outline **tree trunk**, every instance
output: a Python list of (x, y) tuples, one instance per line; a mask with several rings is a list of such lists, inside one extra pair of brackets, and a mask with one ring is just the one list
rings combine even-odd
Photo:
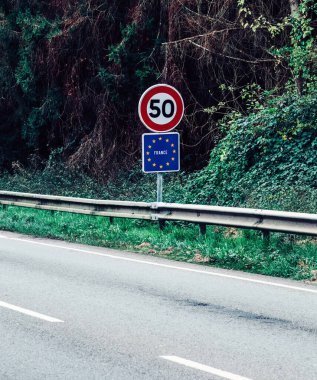
[[(182, 75), (176, 62), (175, 61), (175, 51), (176, 47), (172, 45), (166, 44), (165, 47), (165, 62), (163, 71), (162, 78), (164, 82), (175, 86), (180, 88), (182, 80)], [(178, 16), (179, 12), (182, 7), (182, 4), (176, 0), (165, 0), (166, 8), (167, 20), (167, 42), (171, 42), (177, 40), (178, 36), (178, 31), (179, 27), (178, 20)]]
[[(297, 0), (289, 0), (290, 5), (291, 15), (294, 19), (298, 13), (299, 9), (299, 1)], [(300, 70), (298, 77), (295, 78), (295, 82), (299, 96), (301, 96), (303, 92), (303, 84), (304, 86), (303, 78)]]

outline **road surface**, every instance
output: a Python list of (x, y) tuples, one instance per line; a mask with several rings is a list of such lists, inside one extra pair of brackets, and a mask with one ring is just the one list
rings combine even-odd
[(210, 268), (108, 249), (84, 246), (51, 240), (38, 239), (0, 231), (0, 379), (186, 379), (277, 380), (300, 379), (317, 379), (317, 287), (293, 281)]

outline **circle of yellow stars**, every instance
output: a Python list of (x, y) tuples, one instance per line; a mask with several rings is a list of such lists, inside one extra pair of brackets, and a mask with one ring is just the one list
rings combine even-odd
[[(153, 139), (152, 142), (154, 144), (156, 144), (157, 140), (162, 141), (163, 139), (164, 138), (160, 137), (156, 140), (157, 139)], [(166, 162), (165, 164), (167, 168), (169, 167), (171, 163), (170, 162)], [(151, 150), (153, 147), (152, 145), (148, 145), (147, 149)], [(162, 169), (164, 168), (164, 164), (162, 164), (158, 166), (160, 167), (158, 168)], [(175, 144), (173, 143), (172, 143), (169, 145), (173, 148), (175, 148)], [(175, 161), (176, 157), (172, 156), (171, 159), (171, 161)], [(167, 137), (165, 140), (166, 143), (169, 143), (170, 141)], [(176, 149), (173, 149), (172, 153), (175, 154), (177, 153)], [(150, 151), (146, 151), (146, 155), (150, 156)], [(154, 163), (151, 165), (155, 168), (157, 165), (158, 164)], [(148, 162), (151, 162), (152, 160), (151, 158), (147, 158)]]

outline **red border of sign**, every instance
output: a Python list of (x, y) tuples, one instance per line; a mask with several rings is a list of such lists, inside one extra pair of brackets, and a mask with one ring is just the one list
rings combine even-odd
[[(151, 87), (144, 92), (139, 102), (139, 115), (142, 122), (150, 131), (155, 132), (168, 132), (175, 128), (180, 122), (183, 117), (184, 111), (184, 103), (182, 97), (178, 91), (174, 87), (164, 84), (159, 84)], [(166, 93), (173, 98), (176, 104), (176, 113), (173, 119), (169, 122), (165, 124), (157, 124), (151, 120), (147, 113), (147, 107), (148, 103), (152, 97), (156, 94), (162, 92)]]

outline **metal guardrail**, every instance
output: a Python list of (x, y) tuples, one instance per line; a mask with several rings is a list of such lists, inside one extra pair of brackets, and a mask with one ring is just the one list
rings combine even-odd
[(146, 219), (151, 220), (151, 204), (143, 202), (113, 201), (91, 199), (68, 197), (26, 193), (20, 193), (4, 191), (0, 191), (0, 204), (7, 206), (14, 206), (32, 208), (46, 210), (66, 212), (91, 215), (109, 217), (131, 218), (140, 219)]
[(260, 230), (266, 235), (270, 232), (277, 232), (317, 236), (317, 214), (312, 214), (253, 209), (184, 204), (162, 203), (154, 203), (89, 199), (14, 192), (0, 191), (0, 205), (7, 206), (12, 206), (25, 207), (37, 209), (93, 215), (114, 218), (126, 218), (150, 220), (158, 220), (162, 226), (165, 221), (181, 221), (199, 224), (202, 233), (206, 233), (206, 225), (215, 225)]

